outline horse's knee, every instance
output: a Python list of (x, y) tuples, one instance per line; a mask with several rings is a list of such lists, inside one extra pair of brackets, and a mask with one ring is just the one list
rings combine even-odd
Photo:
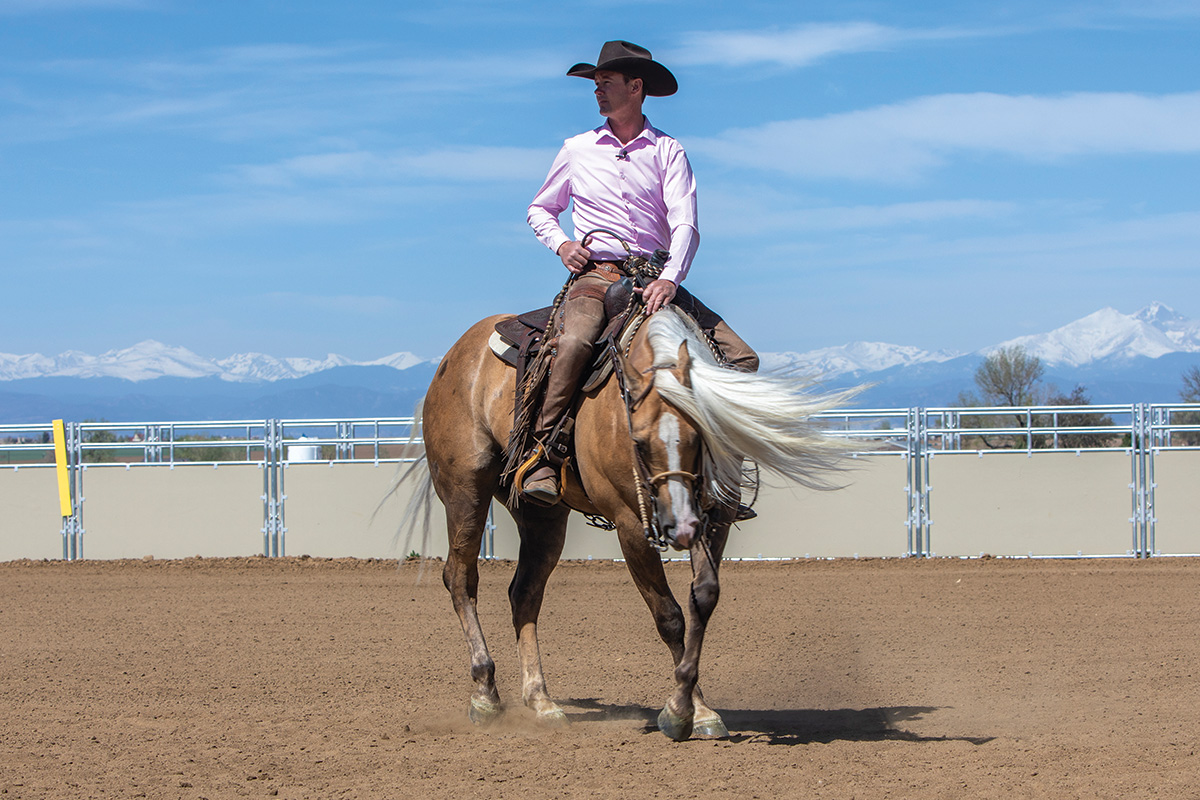
[(719, 581), (713, 576), (706, 579), (697, 580), (693, 586), (691, 595), (697, 612), (703, 622), (706, 622), (718, 603), (720, 594)]
[(686, 628), (683, 612), (678, 606), (660, 610), (655, 613), (655, 620), (658, 632), (662, 640), (669, 645), (682, 642), (685, 634)]

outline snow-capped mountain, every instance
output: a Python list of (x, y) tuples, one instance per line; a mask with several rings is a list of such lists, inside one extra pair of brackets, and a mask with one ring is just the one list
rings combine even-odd
[(278, 358), (258, 353), (241, 354), (218, 360), (202, 357), (182, 347), (172, 347), (149, 339), (126, 349), (111, 350), (96, 356), (71, 350), (52, 358), (40, 354), (18, 355), (0, 353), (0, 380), (16, 380), (45, 377), (63, 377), (86, 378), (109, 377), (138, 382), (163, 377), (196, 378), (215, 376), (230, 382), (268, 382), (301, 377), (336, 367), (351, 366), (386, 366), (401, 370), (425, 362), (414, 354), (402, 352), (371, 361), (361, 362), (332, 354), (321, 360), (306, 358)]
[(825, 377), (865, 374), (899, 366), (909, 366), (922, 363), (940, 363), (958, 357), (963, 353), (944, 351), (930, 352), (915, 347), (873, 342), (855, 342), (842, 346), (825, 348), (803, 353), (788, 352), (776, 353), (765, 353), (760, 356), (762, 370), (767, 371), (781, 371), (802, 370), (812, 372)]
[[(1002, 346), (1020, 345), (1051, 367), (1076, 368), (1139, 358), (1158, 359), (1169, 354), (1200, 353), (1200, 320), (1189, 320), (1162, 303), (1154, 303), (1131, 315), (1108, 307), (1047, 333), (1012, 339), (969, 356), (947, 351), (930, 352), (915, 347), (873, 342), (859, 342), (800, 353), (790, 352), (764, 353), (761, 357), (763, 370), (802, 370), (829, 379), (857, 379), (883, 371), (926, 370), (965, 358), (978, 359)], [(239, 354), (220, 359), (207, 359), (186, 349), (147, 340), (131, 347), (94, 356), (73, 350), (51, 358), (40, 354), (16, 355), (0, 353), (0, 382), (47, 377), (116, 378), (140, 382), (162, 377), (189, 378), (217, 377), (229, 383), (270, 383), (313, 375), (338, 367), (383, 366), (403, 371), (421, 364), (436, 363), (404, 351), (372, 361), (355, 361), (333, 353), (323, 359), (301, 358), (280, 358), (260, 353)]]
[(1134, 314), (1126, 315), (1112, 308), (1106, 308), (1047, 333), (1020, 337), (983, 350), (979, 354), (987, 354), (1001, 347), (1018, 345), (1050, 366), (1081, 366), (1111, 358), (1126, 359), (1141, 357), (1155, 359), (1170, 353), (1200, 352), (1200, 320), (1188, 320), (1166, 305), (1156, 302)]

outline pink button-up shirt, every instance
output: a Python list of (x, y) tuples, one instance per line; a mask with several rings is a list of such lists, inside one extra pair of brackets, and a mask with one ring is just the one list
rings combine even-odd
[[(652, 127), (648, 121), (640, 134), (623, 146), (607, 124), (566, 140), (528, 211), (528, 221), (538, 238), (553, 252), (573, 238), (563, 231), (558, 217), (572, 204), (572, 222), (576, 237), (596, 228), (610, 229), (627, 242), (634, 254), (648, 256), (656, 249), (667, 249), (671, 255), (661, 276), (678, 284), (685, 278), (699, 243), (695, 179), (684, 150), (675, 139)], [(626, 255), (620, 244), (607, 234), (597, 234), (586, 243), (595, 260), (623, 261)]]

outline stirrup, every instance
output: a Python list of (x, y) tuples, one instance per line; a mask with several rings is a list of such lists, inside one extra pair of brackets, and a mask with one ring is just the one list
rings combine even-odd
[(542, 487), (532, 487), (534, 492), (527, 492), (525, 484), (528, 475), (541, 466), (553, 467), (552, 461), (547, 455), (545, 448), (541, 442), (537, 442), (531, 454), (517, 469), (514, 478), (514, 483), (519, 489), (521, 495), (535, 502), (549, 506), (556, 504), (561, 498), (562, 492), (561, 479), (552, 475), (555, 493), (552, 500), (550, 497), (549, 486), (544, 493), (540, 493), (536, 490)]
[(754, 519), (758, 516), (756, 511), (751, 507), (744, 504), (739, 504), (734, 517), (734, 522), (740, 522)]
[(551, 506), (556, 505), (561, 498), (562, 494), (561, 482), (551, 467), (551, 473), (542, 478), (536, 479), (529, 479), (521, 488), (522, 496), (531, 501), (540, 505)]

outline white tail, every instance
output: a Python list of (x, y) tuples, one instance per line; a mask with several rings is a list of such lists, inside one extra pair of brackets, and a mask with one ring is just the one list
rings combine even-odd
[[(415, 461), (399, 467), (388, 491), (380, 501), (372, 515), (377, 514), (384, 504), (406, 483), (415, 482), (413, 491), (392, 541), (392, 549), (398, 549), (402, 562), (409, 553), (416, 552), (424, 559), (428, 557), (431, 541), (431, 521), (434, 493), (431, 473), (423, 451)], [(423, 397), (414, 408), (414, 421), (405, 452), (410, 452), (422, 435)], [(420, 546), (415, 548), (414, 542)]]

